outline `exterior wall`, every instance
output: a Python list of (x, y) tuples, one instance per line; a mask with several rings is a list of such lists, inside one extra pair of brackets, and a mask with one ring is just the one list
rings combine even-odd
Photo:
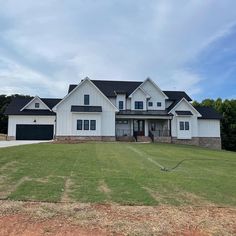
[[(43, 124), (54, 125), (54, 135), (55, 133), (55, 116), (28, 116), (14, 115), (10, 115), (8, 119), (8, 139), (16, 139), (14, 138), (16, 135), (16, 125), (19, 124), (33, 124), (31, 125)], [(33, 121), (36, 120), (36, 122)]]
[[(81, 114), (77, 113), (72, 113), (72, 126), (71, 135), (76, 136), (101, 136), (101, 115), (96, 113), (85, 113)], [(77, 120), (80, 120), (78, 119), (85, 120), (96, 120), (96, 130), (77, 130)]]
[(116, 106), (116, 98), (112, 98), (114, 97), (110, 98), (109, 99), (114, 106)]
[(131, 110), (131, 100), (132, 99), (128, 98), (126, 100), (126, 108), (127, 110)]
[(119, 101), (123, 101), (123, 110), (126, 110), (126, 95), (124, 94), (118, 94), (116, 98), (116, 106), (118, 110), (119, 108)]
[[(143, 91), (142, 92), (139, 88), (135, 93), (133, 93), (131, 100), (131, 110), (135, 110), (135, 101), (142, 101), (143, 103), (143, 109), (141, 110), (145, 110), (147, 109), (146, 104), (147, 106), (147, 101), (146, 96)], [(140, 110), (139, 108), (138, 110)]]
[[(122, 124), (116, 123), (116, 136), (130, 136), (132, 135), (131, 128), (131, 122), (134, 122), (131, 120), (124, 119), (122, 120), (126, 120), (129, 122), (126, 124)], [(123, 119), (119, 119), (117, 120), (121, 120)]]
[[(185, 138), (181, 135), (179, 135), (179, 121), (183, 121), (188, 120), (190, 123), (190, 127), (191, 133), (187, 135), (189, 136), (186, 138), (197, 137), (198, 137), (198, 115), (196, 111), (192, 108), (190, 104), (183, 100), (183, 101), (172, 110), (173, 118), (171, 122), (171, 133), (172, 137)], [(192, 112), (193, 115), (191, 116), (177, 116), (175, 112), (176, 110), (179, 111), (183, 111), (187, 110)]]
[(113, 136), (57, 136), (56, 138), (56, 142), (61, 143), (75, 143), (89, 141), (116, 141), (116, 138)]
[[(150, 100), (147, 101), (149, 102), (153, 102), (153, 106), (149, 107), (147, 107), (149, 111), (150, 110), (165, 110), (165, 97), (159, 89), (155, 87), (151, 81), (147, 80), (141, 85), (141, 86), (145, 92), (146, 92), (151, 96)], [(161, 107), (157, 107), (157, 102), (161, 102)]]
[[(102, 111), (100, 114), (101, 125), (102, 126), (98, 127), (98, 123), (96, 128), (101, 130), (99, 132), (101, 136), (115, 136), (115, 109), (109, 101), (88, 81), (84, 81), (84, 83), (80, 86), (57, 107), (57, 136), (70, 136), (75, 134), (76, 122), (73, 118), (73, 114), (76, 114), (71, 112), (71, 105), (84, 105), (84, 95), (89, 93), (90, 97), (90, 104), (88, 105), (95, 106), (102, 106)], [(78, 117), (86, 113), (77, 113)], [(82, 117), (90, 116), (88, 114)], [(90, 135), (87, 132), (86, 135)]]
[[(48, 108), (40, 99), (36, 98), (35, 98), (33, 102), (28, 105), (25, 109), (41, 110), (43, 109), (44, 110), (48, 110)], [(35, 103), (39, 103), (40, 105), (40, 107), (39, 108), (35, 108)]]
[(199, 137), (220, 137), (220, 120), (214, 120), (198, 119), (198, 133)]
[(165, 103), (165, 108), (167, 108), (174, 102), (166, 100)]
[(154, 137), (154, 140), (152, 141), (159, 143), (171, 143), (171, 137)]

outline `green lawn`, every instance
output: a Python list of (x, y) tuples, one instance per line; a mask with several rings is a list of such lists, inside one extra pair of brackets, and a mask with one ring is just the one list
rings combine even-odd
[[(179, 205), (187, 204), (196, 205), (212, 204), (236, 206), (236, 153), (223, 151), (216, 151), (194, 147), (163, 144), (112, 143), (57, 144), (42, 143), (44, 144), (29, 145), (0, 149), (0, 199), (54, 201), (69, 201), (109, 203), (144, 205), (170, 204)], [(173, 167), (183, 159), (189, 159), (170, 172), (161, 171), (159, 165), (169, 168)]]

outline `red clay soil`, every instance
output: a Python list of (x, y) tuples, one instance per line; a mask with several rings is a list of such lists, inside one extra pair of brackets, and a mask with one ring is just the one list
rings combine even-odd
[(236, 235), (236, 208), (220, 208), (212, 206), (199, 207), (183, 206), (185, 207), (162, 206), (122, 206), (111, 204), (104, 205), (94, 204), (86, 204), (76, 203), (72, 204), (66, 203), (55, 204), (51, 203), (31, 203), (8, 201), (0, 201), (0, 236), (43, 236), (41, 235), (50, 236), (54, 235), (59, 236), (71, 236), (78, 235), (82, 236), (121, 235), (165, 235), (169, 236), (173, 235), (190, 236), (227, 235)]

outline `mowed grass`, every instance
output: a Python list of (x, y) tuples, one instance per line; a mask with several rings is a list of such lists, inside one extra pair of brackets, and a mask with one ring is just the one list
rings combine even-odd
[[(224, 206), (236, 206), (236, 153), (223, 151), (217, 151), (188, 146), (160, 144), (116, 143), (92, 143), (70, 144), (55, 144), (47, 143), (6, 148), (0, 149), (0, 198), (5, 199), (61, 202), (73, 202), (110, 203), (137, 205), (156, 205), (160, 204), (183, 205), (207, 205), (214, 204)], [(159, 165), (169, 168), (173, 167), (183, 159), (188, 159), (171, 172), (161, 171)]]

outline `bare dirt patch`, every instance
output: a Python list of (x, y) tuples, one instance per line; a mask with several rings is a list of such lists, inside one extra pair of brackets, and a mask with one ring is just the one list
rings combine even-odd
[(205, 207), (192, 207), (188, 206), (184, 207), (163, 206), (123, 206), (112, 204), (103, 204), (61, 203), (16, 202), (14, 201), (0, 201), (0, 235), (87, 235), (178, 235), (191, 236), (220, 235), (236, 235), (236, 208), (220, 208), (211, 206)]

